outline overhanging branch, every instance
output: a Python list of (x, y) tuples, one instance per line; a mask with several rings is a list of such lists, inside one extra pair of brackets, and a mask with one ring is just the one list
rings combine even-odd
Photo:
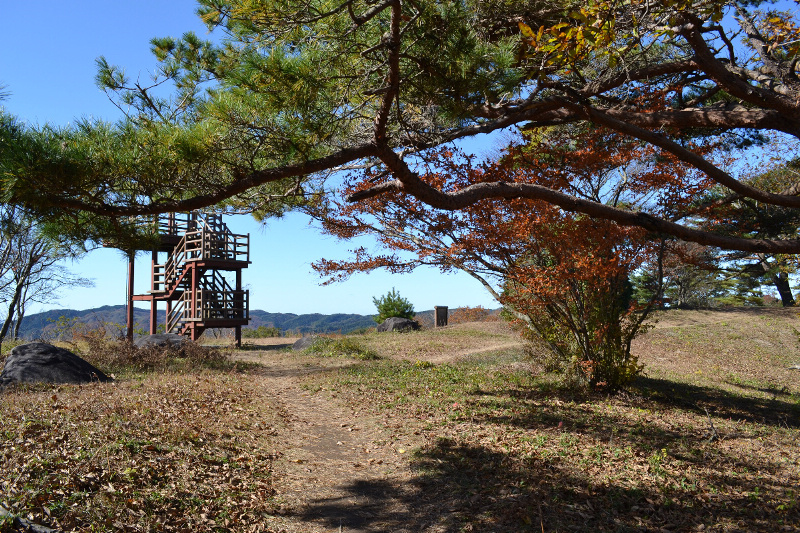
[(579, 198), (540, 185), (497, 182), (476, 184), (457, 191), (446, 193), (433, 188), (414, 175), (404, 174), (402, 179), (397, 179), (350, 195), (346, 200), (356, 202), (390, 192), (404, 192), (435, 208), (447, 210), (460, 210), (483, 200), (496, 199), (512, 200), (520, 198), (543, 201), (556, 205), (567, 211), (579, 212), (593, 217), (610, 220), (624, 226), (640, 227), (655, 233), (670, 235), (683, 240), (730, 250), (737, 250), (758, 253), (800, 253), (800, 239), (782, 240), (752, 239), (725, 236), (688, 227), (641, 212), (634, 212)]

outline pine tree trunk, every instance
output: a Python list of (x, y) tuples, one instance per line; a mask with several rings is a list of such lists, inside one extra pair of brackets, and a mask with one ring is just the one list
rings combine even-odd
[(780, 296), (783, 307), (791, 307), (795, 306), (795, 301), (791, 291), (788, 274), (784, 272), (780, 272), (773, 275), (772, 278), (774, 284)]
[(795, 306), (795, 301), (791, 291), (788, 273), (778, 270), (775, 265), (769, 263), (766, 255), (760, 254), (758, 256), (760, 264), (765, 273), (769, 275), (780, 296), (783, 307), (791, 307)]

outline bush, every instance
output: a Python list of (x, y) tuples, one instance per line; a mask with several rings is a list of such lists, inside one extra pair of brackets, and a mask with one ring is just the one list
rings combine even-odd
[[(126, 339), (110, 339), (104, 336), (98, 330), (97, 334), (82, 338), (87, 344), (86, 353), (80, 355), (95, 366), (107, 373), (130, 371), (136, 372), (174, 370), (189, 370), (202, 367), (209, 368), (220, 368), (231, 360), (228, 355), (216, 349), (202, 346), (194, 342), (187, 341), (177, 346), (150, 346), (142, 348), (138, 348)], [(74, 343), (73, 348), (78, 348)]]
[(257, 328), (242, 328), (242, 338), (266, 338), (281, 337), (281, 330), (276, 327), (267, 327), (262, 325)]
[(449, 319), (449, 324), (455, 324), (471, 322), (483, 322), (491, 320), (496, 320), (496, 317), (492, 315), (491, 311), (481, 306), (475, 307), (462, 307), (454, 309), (450, 314)]
[(630, 284), (623, 278), (608, 278), (605, 284), (575, 284), (574, 291), (565, 293), (564, 298), (557, 300), (551, 298), (541, 303), (528, 299), (528, 306), (516, 305), (516, 322), (523, 326), (523, 335), (528, 341), (527, 354), (547, 371), (563, 374), (567, 386), (581, 387), (612, 392), (625, 387), (641, 372), (642, 366), (630, 349), (632, 340), (649, 328), (643, 322), (645, 317), (631, 300)]
[(387, 318), (396, 317), (410, 319), (414, 319), (414, 312), (413, 305), (407, 300), (399, 295), (393, 288), (390, 292), (380, 298), (372, 298), (379, 314), (373, 318), (378, 324), (383, 323)]
[(341, 338), (337, 339), (326, 337), (319, 337), (306, 351), (307, 353), (325, 357), (334, 357), (341, 356), (364, 360), (370, 360), (379, 359), (378, 355), (355, 340), (348, 338)]

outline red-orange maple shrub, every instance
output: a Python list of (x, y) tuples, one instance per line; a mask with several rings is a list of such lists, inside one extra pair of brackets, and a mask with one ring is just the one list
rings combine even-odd
[[(625, 385), (641, 369), (630, 351), (630, 342), (641, 330), (651, 306), (638, 307), (631, 302), (629, 275), (656, 254), (659, 243), (640, 228), (626, 227), (564, 210), (546, 202), (523, 199), (486, 200), (456, 212), (436, 210), (408, 196), (370, 198), (359, 204), (333, 203), (316, 207), (315, 214), (328, 232), (345, 239), (371, 233), (390, 254), (375, 256), (363, 248), (354, 251), (354, 258), (344, 261), (323, 259), (313, 266), (332, 281), (343, 279), (354, 273), (383, 268), (402, 273), (424, 264), (465, 271), (485, 286), (523, 328), (526, 335), (543, 340), (555, 357), (553, 366), (591, 387), (615, 389)], [(477, 164), (474, 157), (444, 149), (420, 164), (426, 165), (425, 180), (440, 189), (457, 189), (481, 182), (517, 182), (534, 183), (612, 204), (643, 208), (667, 217), (672, 210), (686, 205), (690, 197), (708, 184), (668, 156), (602, 129), (580, 131), (577, 143), (575, 128), (564, 128), (505, 150), (500, 160)], [(361, 178), (353, 188), (369, 186), (370, 180)]]
[(498, 320), (497, 314), (492, 314), (492, 311), (481, 306), (475, 307), (460, 307), (450, 311), (448, 319), (448, 324), (458, 324), (470, 322), (485, 322)]

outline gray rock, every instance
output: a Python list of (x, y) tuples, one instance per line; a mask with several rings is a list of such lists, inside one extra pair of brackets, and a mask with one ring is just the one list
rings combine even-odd
[(24, 518), (16, 517), (1, 505), (0, 506), (0, 518), (10, 518), (13, 528), (18, 531), (24, 531), (32, 533), (58, 533), (58, 530), (36, 524)]
[(20, 531), (24, 531), (34, 533), (58, 533), (58, 530), (36, 524), (24, 518), (16, 517), (1, 505), (0, 506), (0, 518), (6, 517), (11, 519), (12, 527)]
[(300, 351), (310, 348), (319, 337), (315, 335), (310, 335), (300, 339), (293, 344), (292, 347), (293, 350)]
[(12, 349), (0, 376), (0, 384), (4, 385), (12, 383), (70, 383), (75, 384), (99, 381), (111, 381), (110, 377), (86, 361), (69, 351), (46, 343), (35, 342), (18, 346)]
[(167, 347), (173, 346), (178, 347), (185, 343), (188, 339), (186, 337), (178, 334), (170, 333), (162, 333), (158, 334), (148, 335), (139, 338), (134, 341), (134, 345), (138, 348), (143, 348), (152, 346)]
[(396, 331), (401, 332), (420, 329), (420, 325), (416, 321), (404, 318), (396, 317), (390, 317), (384, 321), (384, 322), (377, 326), (377, 332), (383, 332)]

